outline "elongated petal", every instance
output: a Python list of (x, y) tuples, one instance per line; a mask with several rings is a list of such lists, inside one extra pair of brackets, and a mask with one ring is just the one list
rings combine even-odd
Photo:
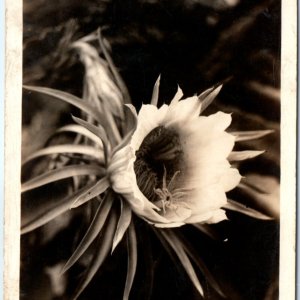
[(49, 88), (41, 87), (27, 86), (23, 86), (24, 88), (28, 90), (37, 92), (41, 94), (47, 95), (59, 100), (66, 102), (78, 108), (92, 117), (101, 124), (101, 119), (102, 121), (103, 117), (100, 112), (96, 110), (90, 105), (86, 102), (79, 98), (71, 94), (62, 91)]
[(211, 88), (205, 91), (201, 94), (198, 97), (201, 102), (201, 112), (202, 112), (212, 103), (215, 98), (219, 93), (222, 88), (222, 85), (218, 85), (218, 86)]
[(104, 198), (99, 206), (91, 224), (82, 240), (70, 258), (65, 265), (62, 271), (62, 273), (66, 272), (82, 255), (87, 249), (90, 245), (95, 239), (98, 235), (102, 229), (105, 222), (112, 206), (113, 200), (111, 196), (108, 196)]
[(255, 151), (249, 150), (247, 151), (232, 151), (228, 157), (228, 160), (231, 161), (239, 161), (253, 158), (260, 155), (266, 151)]
[(112, 253), (116, 247), (122, 239), (131, 222), (132, 214), (131, 210), (128, 204), (122, 199), (121, 200), (121, 212), (117, 227), (113, 240)]
[(45, 209), (37, 214), (36, 213), (33, 207), (30, 211), (31, 216), (27, 216), (25, 224), (22, 221), (21, 234), (25, 234), (29, 232), (34, 230), (39, 227), (42, 226), (70, 209), (70, 205), (74, 202), (74, 200), (82, 194), (86, 193), (92, 185), (87, 185), (71, 195), (66, 197), (54, 204), (49, 206), (45, 204)]
[(99, 176), (103, 175), (103, 169), (98, 166), (92, 165), (70, 165), (72, 166), (67, 166), (63, 168), (49, 171), (31, 179), (23, 184), (22, 183), (21, 192), (25, 192), (42, 186), (53, 182), (68, 178), (75, 176), (92, 175), (99, 175)]
[(236, 142), (251, 140), (260, 138), (264, 136), (274, 132), (273, 130), (258, 130), (256, 131), (243, 131), (231, 132), (229, 133), (235, 136), (236, 136)]
[(82, 145), (68, 144), (64, 145), (60, 145), (50, 146), (41, 150), (37, 151), (25, 159), (22, 163), (22, 165), (23, 165), (30, 161), (34, 159), (42, 156), (55, 154), (72, 153), (80, 154), (90, 156), (98, 160), (100, 164), (101, 163), (104, 163), (103, 151), (100, 150), (94, 147)]
[(250, 208), (237, 202), (232, 200), (228, 200), (228, 203), (223, 207), (226, 209), (238, 212), (254, 218), (264, 220), (271, 220), (274, 219), (252, 208)]
[(160, 233), (169, 244), (176, 254), (187, 273), (195, 287), (197, 289), (201, 296), (205, 295), (204, 294), (203, 289), (199, 281), (192, 265), (186, 253), (182, 244), (170, 230), (161, 230)]
[(183, 93), (181, 88), (178, 86), (177, 89), (177, 91), (174, 97), (171, 101), (170, 106), (172, 106), (177, 103), (178, 103), (179, 100), (183, 97)]
[(103, 229), (103, 236), (99, 237), (99, 242), (96, 246), (96, 250), (93, 258), (87, 270), (83, 275), (83, 279), (77, 288), (77, 290), (74, 295), (73, 299), (77, 299), (86, 287), (90, 282), (102, 264), (109, 253), (112, 245), (112, 241), (114, 233), (116, 229), (117, 223), (117, 219), (116, 212), (112, 209), (108, 219), (107, 223)]
[(155, 224), (154, 222), (155, 227), (160, 228), (174, 228), (182, 226), (186, 224), (185, 222), (176, 222), (172, 221), (174, 222), (161, 223), (157, 223), (157, 220)]
[(83, 194), (76, 199), (72, 205), (71, 208), (75, 208), (98, 196), (104, 192), (109, 186), (110, 185), (108, 180), (107, 177), (104, 177), (97, 182), (84, 194)]
[(161, 77), (160, 74), (156, 81), (154, 86), (151, 100), (151, 105), (157, 106), (158, 103), (159, 93), (160, 79)]
[(133, 222), (131, 223), (128, 230), (127, 237), (128, 258), (127, 271), (127, 273), (125, 285), (123, 297), (123, 300), (128, 300), (130, 292), (134, 278), (136, 270), (137, 262), (137, 240)]
[(72, 116), (73, 120), (85, 128), (93, 133), (99, 138), (101, 139), (105, 148), (107, 148), (109, 144), (107, 135), (103, 127), (99, 125), (100, 126), (96, 126), (85, 121), (79, 118)]
[(175, 128), (177, 124), (185, 125), (183, 124), (189, 120), (192, 120), (198, 117), (200, 113), (201, 103), (198, 99), (197, 96), (194, 96), (180, 101), (176, 104), (177, 105), (173, 104), (166, 108), (166, 117), (159, 123), (163, 122), (163, 123), (159, 125), (164, 125), (167, 127), (175, 126)]

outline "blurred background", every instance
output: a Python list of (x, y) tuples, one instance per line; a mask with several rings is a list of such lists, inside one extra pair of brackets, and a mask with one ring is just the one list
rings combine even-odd
[[(137, 108), (150, 100), (155, 79), (161, 74), (161, 82), (159, 104), (168, 103), (175, 93), (179, 84), (186, 96), (194, 95), (220, 82), (226, 81), (217, 100), (207, 110), (207, 114), (220, 110), (231, 113), (233, 118), (231, 131), (273, 129), (273, 133), (261, 139), (240, 143), (237, 149), (266, 150), (264, 154), (241, 164), (240, 171), (249, 181), (254, 188), (251, 192), (243, 190), (233, 190), (228, 196), (274, 217), (274, 221), (260, 221), (234, 213), (228, 213), (229, 220), (213, 226), (222, 241), (208, 239), (187, 226), (181, 230), (197, 250), (219, 282), (228, 299), (270, 300), (278, 298), (279, 217), (280, 147), (280, 67), (281, 1), (225, 0), (82, 0), (24, 0), (23, 71), (23, 84), (56, 88), (81, 96), (84, 70), (76, 53), (70, 49), (70, 44), (101, 26), (103, 35), (109, 43), (112, 57), (127, 86), (133, 103)], [(79, 266), (67, 275), (58, 277), (59, 270), (72, 251), (73, 243), (83, 231), (85, 224), (80, 223), (80, 214), (75, 212), (62, 217), (29, 234), (22, 237), (21, 278), (21, 299), (70, 299), (70, 293), (82, 270)], [(134, 285), (131, 299), (200, 299), (181, 268), (173, 265), (165, 253), (161, 252), (155, 237), (150, 234), (148, 238), (152, 240), (156, 275), (151, 288), (144, 284), (143, 273), (151, 266), (149, 257), (145, 257)], [(71, 121), (70, 115), (72, 108), (56, 102), (42, 101), (27, 93), (23, 94), (23, 125), (22, 158), (42, 147), (56, 128)], [(80, 299), (121, 299), (126, 266), (124, 262), (124, 249), (117, 250), (117, 258), (111, 257), (99, 272)], [(41, 191), (23, 198), (22, 210), (30, 209), (33, 197), (38, 202), (55, 192)], [(224, 299), (207, 286), (208, 299)]]

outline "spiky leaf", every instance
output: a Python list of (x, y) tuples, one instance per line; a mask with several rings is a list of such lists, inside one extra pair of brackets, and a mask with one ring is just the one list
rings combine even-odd
[(28, 86), (25, 85), (24, 88), (28, 90), (38, 92), (38, 93), (52, 97), (52, 99), (57, 99), (63, 101), (72, 105), (78, 108), (92, 117), (101, 124), (103, 117), (101, 113), (93, 108), (90, 104), (75, 96), (66, 92), (54, 89), (42, 87)]
[(78, 246), (70, 258), (65, 265), (62, 271), (62, 273), (63, 273), (69, 269), (82, 255), (87, 249), (90, 245), (95, 239), (101, 231), (110, 211), (111, 207), (112, 207), (113, 199), (109, 194), (108, 196), (104, 198), (100, 204), (92, 221), (92, 222), (83, 238)]
[(93, 165), (73, 165), (67, 166), (62, 168), (49, 171), (42, 174), (33, 178), (22, 184), (21, 188), (21, 192), (25, 192), (42, 186), (57, 181), (75, 176), (83, 176), (96, 175), (101, 176), (104, 172), (103, 168)]
[(163, 229), (164, 230), (160, 230), (160, 233), (174, 251), (188, 275), (195, 287), (197, 289), (201, 296), (205, 295), (204, 294), (203, 289), (198, 279), (194, 269), (181, 242), (174, 234), (171, 230), (167, 230)]
[(130, 224), (132, 216), (132, 212), (129, 206), (125, 200), (121, 199), (121, 212), (117, 227), (116, 233), (115, 233), (113, 241), (112, 252), (113, 252), (115, 248), (122, 239), (124, 235)]
[(110, 213), (106, 224), (102, 231), (103, 235), (99, 238), (96, 247), (95, 245), (96, 251), (94, 252), (94, 256), (87, 270), (83, 275), (83, 279), (78, 286), (73, 299), (77, 299), (86, 287), (90, 282), (106, 258), (109, 253), (112, 246), (112, 242), (114, 233), (116, 229), (117, 223), (117, 217), (116, 213), (113, 208)]
[(127, 232), (127, 242), (128, 256), (127, 273), (124, 291), (123, 298), (123, 300), (128, 300), (130, 292), (133, 282), (136, 270), (137, 262), (137, 241), (136, 234), (134, 226), (135, 225), (131, 222)]
[(103, 151), (97, 148), (90, 146), (71, 144), (66, 144), (64, 145), (60, 145), (50, 146), (46, 148), (37, 151), (32, 154), (25, 159), (22, 163), (22, 165), (23, 165), (32, 160), (42, 156), (57, 154), (74, 153), (88, 156), (92, 157), (98, 161), (100, 163), (104, 163)]

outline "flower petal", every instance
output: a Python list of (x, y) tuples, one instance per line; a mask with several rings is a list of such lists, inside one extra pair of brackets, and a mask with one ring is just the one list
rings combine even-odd
[[(182, 94), (180, 88), (169, 106), (164, 105), (158, 109), (155, 105), (144, 105), (139, 112), (137, 126), (129, 145), (119, 150), (114, 154), (109, 168), (113, 189), (117, 192), (122, 194), (137, 215), (158, 227), (173, 227), (180, 226), (186, 223), (214, 223), (226, 219), (225, 211), (221, 209), (227, 202), (226, 192), (233, 189), (239, 184), (241, 177), (237, 169), (231, 168), (229, 159), (242, 159), (251, 157), (261, 153), (255, 152), (231, 153), (236, 139), (234, 135), (225, 132), (231, 122), (231, 115), (223, 112), (218, 112), (209, 116), (200, 116), (200, 111), (210, 104), (213, 98), (219, 93), (221, 86), (207, 90), (198, 97), (196, 96), (181, 100)], [(175, 198), (170, 200), (159, 200), (153, 204), (147, 199), (139, 188), (134, 170), (135, 154), (139, 149), (144, 140), (150, 132), (160, 126), (173, 130), (178, 134), (181, 157), (174, 172), (180, 171), (180, 178), (173, 186), (170, 196), (175, 193)], [(153, 104), (157, 103), (158, 80), (154, 92)], [(184, 190), (183, 195), (179, 190)], [(180, 194), (180, 198), (176, 197)]]
[(187, 219), (191, 216), (192, 212), (193, 211), (189, 208), (182, 206), (184, 205), (179, 203), (177, 208), (175, 209), (166, 209), (166, 213), (163, 215), (164, 217), (165, 218), (171, 222), (163, 227), (173, 227), (172, 224), (172, 223), (176, 223), (180, 224), (183, 221)]
[(218, 85), (218, 86), (210, 88), (199, 95), (198, 97), (201, 102), (202, 106), (201, 107), (201, 112), (202, 112), (213, 102), (215, 98), (219, 93), (222, 88), (222, 85)]
[(177, 90), (177, 91), (173, 99), (171, 100), (170, 107), (177, 103), (178, 103), (178, 101), (182, 98), (183, 94), (183, 93), (180, 87), (178, 85)]
[(237, 169), (231, 168), (229, 169), (228, 169), (226, 173), (223, 174), (220, 180), (222, 185), (225, 192), (227, 192), (231, 190), (236, 187), (239, 183), (242, 177)]
[(151, 105), (156, 106), (157, 106), (158, 103), (159, 93), (160, 79), (161, 77), (160, 74), (156, 81), (153, 89), (153, 92), (151, 100)]
[(236, 141), (238, 142), (242, 141), (246, 141), (260, 138), (266, 135), (270, 134), (274, 132), (274, 130), (258, 130), (254, 131), (247, 131), (231, 132), (232, 135), (236, 136)]
[(266, 151), (255, 151), (249, 150), (247, 151), (232, 151), (228, 157), (228, 160), (231, 161), (239, 161), (253, 158), (260, 155)]
[(131, 144), (134, 150), (138, 150), (143, 141), (144, 138), (149, 134), (151, 130), (159, 126), (165, 116), (167, 110), (167, 106), (163, 105), (160, 109), (152, 105), (143, 105), (138, 115), (138, 122), (136, 130), (132, 138)]

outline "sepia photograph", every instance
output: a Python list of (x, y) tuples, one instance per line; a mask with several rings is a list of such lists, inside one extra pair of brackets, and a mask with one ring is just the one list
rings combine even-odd
[[(283, 12), (286, 6), (279, 0), (86, 0), (23, 0), (19, 22), (21, 33), (20, 56), (20, 92), (18, 89), (20, 120), (15, 119), (21, 137), (9, 136), (21, 150), (15, 161), (19, 169), (20, 190), (10, 187), (19, 199), (16, 210), (11, 204), (5, 218), (20, 230), (6, 250), (6, 259), (10, 256), (10, 249), (16, 248), (17, 288), (15, 296), (4, 299), (39, 300), (167, 300), (262, 300), (295, 299), (281, 296), (282, 255), (286, 255), (282, 242), (285, 218), (294, 225), (294, 199), (290, 197), (294, 186), (281, 189), (288, 163), (282, 153), (290, 147), (293, 160), (295, 131), (290, 131), (291, 139), (282, 146), (285, 107), (294, 109), (292, 96), (291, 105), (283, 104), (283, 86), (295, 87), (292, 77), (285, 86), (284, 75), (289, 75), (282, 60)], [(295, 231), (289, 231), (285, 237), (293, 242)], [(292, 267), (295, 262), (290, 251), (291, 262), (284, 260)], [(283, 204), (288, 209), (281, 217)], [(294, 278), (287, 277), (293, 287)], [(295, 111), (290, 117), (293, 122)]]

